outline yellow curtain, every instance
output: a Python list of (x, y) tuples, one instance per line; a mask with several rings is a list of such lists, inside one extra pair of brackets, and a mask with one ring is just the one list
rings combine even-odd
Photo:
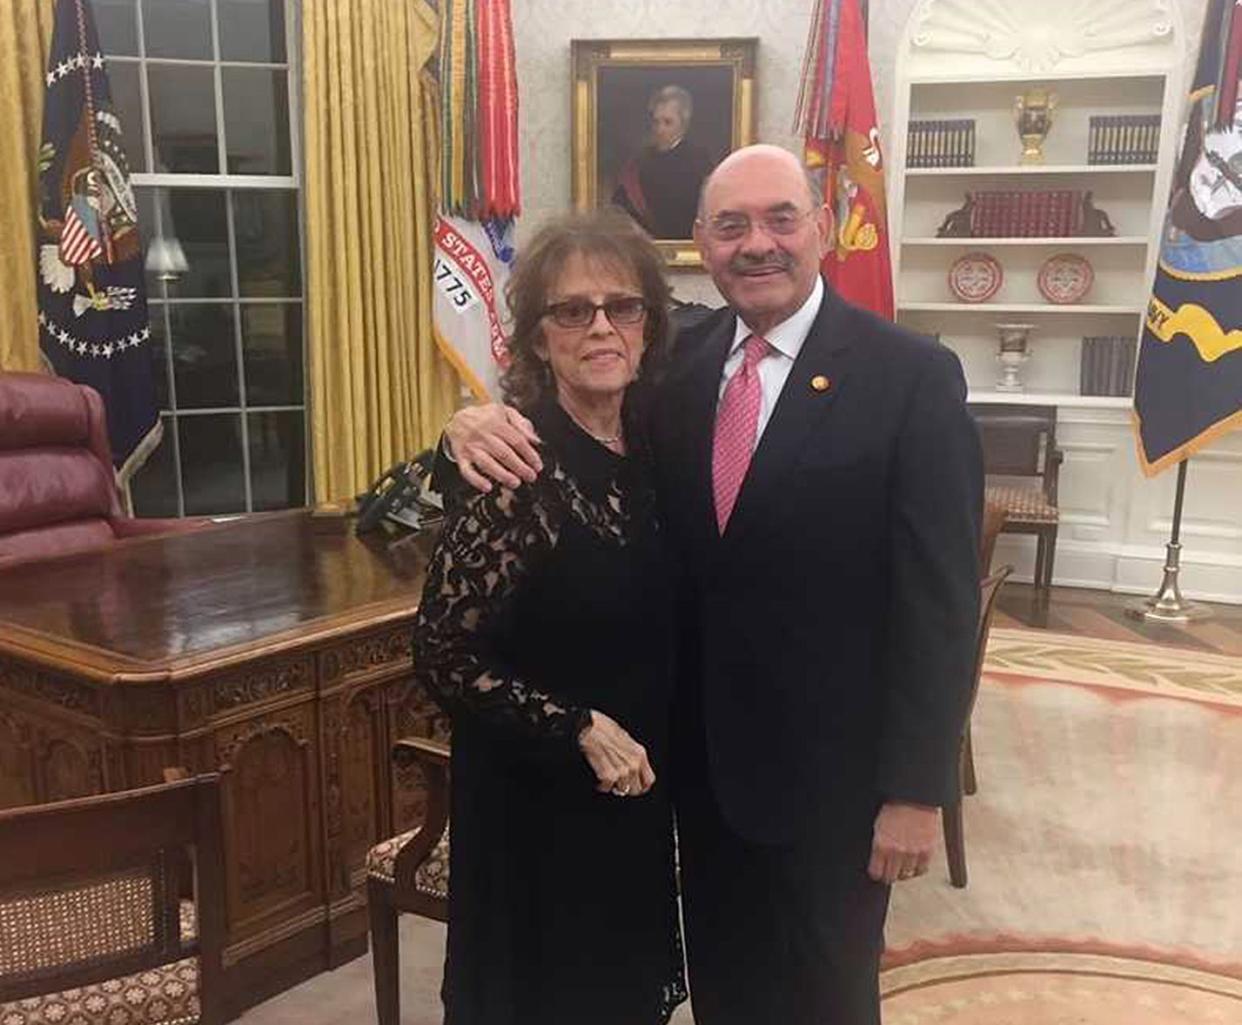
[(305, 0), (303, 7), (303, 86), (308, 330), (311, 395), (310, 415), (315, 495), (318, 501), (339, 500), (360, 492), (382, 469), (432, 443), (456, 404), (458, 378), (434, 346), (431, 319), (431, 264), (435, 131), (421, 70), (437, 45), (438, 17), (424, 0)]
[(41, 370), (37, 315), (36, 282), (34, 253), (38, 187), (37, 158), (41, 135), (45, 68), (53, 24), (53, 0), (5, 0), (0, 3), (0, 139), (6, 140), (4, 173), (0, 175), (0, 223), (3, 227), (0, 251), (0, 370)]

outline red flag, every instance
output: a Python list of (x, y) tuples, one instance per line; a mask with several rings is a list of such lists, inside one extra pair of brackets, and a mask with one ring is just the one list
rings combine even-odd
[(804, 163), (823, 183), (825, 197), (834, 213), (833, 244), (823, 263), (824, 276), (845, 299), (888, 318), (893, 318), (893, 297), (884, 184), (884, 170), (863, 23), (857, 0), (817, 0), (803, 71), (797, 128), (804, 136)]

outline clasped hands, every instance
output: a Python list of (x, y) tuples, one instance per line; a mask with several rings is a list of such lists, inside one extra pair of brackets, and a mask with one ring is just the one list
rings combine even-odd
[(602, 712), (592, 709), (591, 724), (579, 734), (578, 744), (596, 777), (598, 791), (621, 797), (636, 797), (647, 793), (655, 783), (656, 778), (645, 749), (617, 722)]

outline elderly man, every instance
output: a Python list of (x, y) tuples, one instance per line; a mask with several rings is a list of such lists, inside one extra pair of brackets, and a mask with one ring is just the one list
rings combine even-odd
[(612, 201), (625, 210), (655, 239), (685, 239), (691, 236), (698, 196), (704, 179), (711, 168), (710, 158), (703, 148), (687, 138), (693, 112), (693, 101), (690, 93), (678, 85), (667, 85), (655, 91), (648, 101), (650, 131), (648, 143), (638, 155), (628, 160), (621, 171)]
[[(959, 363), (950, 350), (843, 302), (819, 276), (833, 221), (793, 156), (773, 146), (753, 146), (733, 153), (714, 170), (704, 188), (694, 233), (707, 268), (730, 306), (678, 338), (674, 365), (659, 389), (649, 427), (663, 518), (682, 562), (680, 694), (674, 767), (692, 998), (698, 1025), (872, 1025), (879, 1022), (878, 970), (890, 884), (925, 873), (938, 835), (938, 807), (956, 798), (958, 748), (968, 704), (978, 600), (977, 538), (982, 502), (981, 455)], [(512, 487), (540, 466), (529, 427), (515, 412), (492, 406), (460, 412), (446, 432), (465, 480), (486, 489), (486, 474)]]

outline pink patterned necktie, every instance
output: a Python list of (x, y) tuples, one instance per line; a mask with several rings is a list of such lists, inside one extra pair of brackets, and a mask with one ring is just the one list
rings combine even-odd
[(745, 340), (743, 362), (728, 381), (717, 410), (712, 453), (712, 473), (715, 507), (719, 532), (724, 534), (748, 468), (755, 445), (762, 394), (758, 363), (772, 351), (766, 340), (753, 334)]

